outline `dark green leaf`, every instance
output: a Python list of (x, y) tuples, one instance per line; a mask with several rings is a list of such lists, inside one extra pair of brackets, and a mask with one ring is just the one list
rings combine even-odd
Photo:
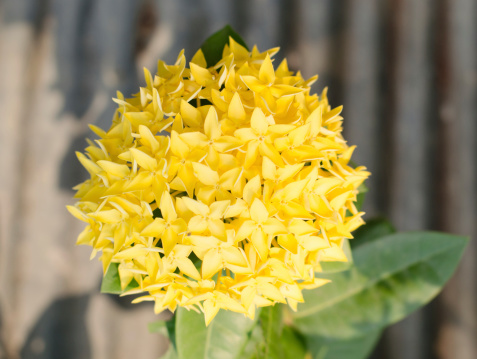
[(214, 66), (222, 58), (223, 50), (226, 44), (229, 44), (229, 37), (231, 37), (238, 43), (248, 49), (248, 48), (243, 39), (227, 24), (225, 27), (213, 34), (202, 44), (201, 49), (207, 62), (207, 66)]
[(340, 339), (326, 338), (311, 335), (306, 337), (307, 345), (312, 354), (314, 359), (364, 359), (368, 357), (382, 334), (380, 330), (379, 331), (367, 333), (363, 336), (354, 337), (350, 339)]
[(212, 103), (206, 99), (193, 99), (189, 101), (189, 104), (196, 108), (201, 106), (212, 105)]
[[(118, 269), (119, 263), (111, 263), (102, 281), (101, 290), (102, 293), (117, 294), (121, 294), (123, 291), (121, 288), (120, 278), (119, 276)], [(138, 287), (138, 283), (133, 279), (127, 286), (124, 291), (127, 291)]]
[(242, 349), (246, 344), (248, 338), (248, 334), (254, 326), (255, 322), (241, 314), (229, 311), (221, 310), (211, 322), (208, 327), (205, 326), (204, 315), (192, 311), (188, 311), (183, 308), (178, 308), (176, 315), (176, 342), (179, 359), (233, 359), (237, 358)]
[(157, 218), (163, 218), (162, 215), (160, 208), (155, 208), (157, 209), (154, 209), (153, 213), (153, 217), (154, 219)]
[(393, 234), (360, 246), (354, 252), (355, 265), (347, 272), (319, 275), (333, 280), (331, 283), (314, 290), (304, 292), (305, 303), (299, 305), (298, 312), (293, 314), (295, 324), (300, 331), (309, 335), (316, 335), (326, 338), (354, 338), (376, 332), (385, 327), (400, 320), (435, 297), (456, 269), (468, 239), (464, 237), (434, 232), (414, 232)]
[(177, 317), (175, 314), (171, 319), (165, 322), (166, 327), (169, 340), (170, 340), (171, 345), (171, 347), (172, 345), (177, 352), (176, 336), (176, 321)]
[(353, 234), (354, 238), (350, 241), (351, 247), (354, 250), (359, 246), (396, 232), (395, 228), (392, 225), (388, 220), (380, 218), (370, 219), (366, 224), (357, 229)]

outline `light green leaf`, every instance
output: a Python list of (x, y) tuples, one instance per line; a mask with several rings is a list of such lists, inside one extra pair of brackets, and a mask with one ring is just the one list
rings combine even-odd
[(238, 43), (248, 49), (248, 48), (244, 40), (227, 24), (225, 27), (213, 34), (202, 44), (201, 49), (203, 53), (206, 60), (208, 66), (214, 66), (222, 57), (223, 50), (226, 44), (229, 44), (229, 37), (231, 37)]
[[(103, 278), (101, 286), (101, 293), (117, 294), (121, 294), (123, 291), (121, 288), (121, 284), (118, 269), (119, 263), (111, 263), (108, 268), (107, 272)], [(134, 278), (127, 286), (124, 291), (126, 291), (139, 287), (137, 282)]]
[(166, 337), (169, 337), (168, 330), (167, 331), (166, 321), (162, 320), (161, 320), (149, 323), (148, 324), (148, 329), (150, 333), (158, 333)]
[(366, 335), (350, 338), (352, 339), (342, 339), (326, 338), (312, 335), (306, 337), (307, 346), (313, 355), (313, 359), (364, 359), (368, 357), (379, 339), (381, 335), (381, 331), (379, 330), (375, 332), (366, 333)]
[(298, 305), (298, 312), (293, 314), (294, 322), (297, 328), (308, 335), (317, 335), (325, 338), (350, 339), (376, 332), (381, 329), (400, 320), (435, 297), (456, 269), (468, 239), (464, 237), (441, 233), (429, 232), (414, 232), (393, 234), (360, 246), (354, 252), (355, 265), (348, 271), (320, 276), (332, 279), (331, 283), (314, 290), (304, 292), (305, 303)]
[(306, 344), (304, 338), (296, 330), (289, 326), (285, 326), (282, 331), (281, 342), (283, 349), (284, 356), (283, 354), (284, 359), (304, 359), (306, 355), (307, 351)]
[(270, 358), (293, 359), (303, 359), (307, 352), (305, 338), (293, 328), (283, 324), (284, 320), (284, 306), (276, 304), (274, 307), (266, 307), (261, 309), (260, 319), (249, 334), (247, 342), (239, 356), (240, 359), (257, 359)]
[(314, 359), (364, 359), (368, 357), (377, 343), (381, 335), (381, 330), (372, 333), (368, 333), (364, 336), (355, 337), (350, 339), (337, 339), (325, 338), (317, 336), (308, 336), (307, 339), (308, 347), (312, 354)]
[(335, 273), (347, 270), (353, 265), (352, 249), (356, 249), (359, 245), (367, 243), (396, 232), (395, 229), (388, 220), (380, 218), (372, 219), (366, 222), (366, 224), (357, 229), (353, 234), (354, 238), (350, 240), (346, 239), (343, 246), (343, 250), (349, 262), (338, 262), (340, 261), (328, 262), (325, 261), (321, 262), (324, 273)]
[(277, 359), (284, 358), (283, 348), (280, 340), (282, 333), (283, 325), (282, 321), (283, 315), (283, 310), (282, 305), (276, 304), (273, 306), (265, 307), (261, 309), (260, 320), (264, 341), (263, 354), (262, 352), (261, 358), (266, 359)]
[(355, 231), (353, 233), (354, 238), (350, 241), (351, 247), (354, 250), (359, 246), (366, 243), (371, 242), (385, 236), (396, 232), (395, 228), (392, 225), (388, 220), (381, 218), (376, 218), (367, 221), (365, 225), (362, 226)]
[(161, 359), (178, 359), (177, 353), (175, 349), (172, 345), (169, 345), (169, 347), (167, 351), (164, 355), (159, 358)]
[(358, 187), (359, 194), (358, 192), (356, 203), (355, 204), (357, 209), (360, 210), (361, 210), (362, 207), (366, 196), (366, 194), (368, 191), (368, 190), (367, 186), (363, 183)]
[(249, 333), (245, 344), (242, 349), (238, 358), (243, 359), (260, 359), (263, 348), (264, 339), (263, 335), (262, 328), (258, 321), (256, 321), (252, 329)]
[(229, 311), (221, 310), (206, 328), (203, 314), (197, 313), (193, 311), (188, 311), (183, 308), (178, 308), (176, 315), (176, 342), (179, 359), (232, 359), (237, 358), (242, 349), (245, 345), (248, 338), (248, 334), (254, 326), (255, 322), (241, 314)]
[(167, 320), (161, 320), (149, 323), (148, 325), (148, 329), (150, 333), (158, 333), (168, 338), (171, 344), (174, 348), (176, 347), (175, 336), (175, 328), (176, 318), (174, 315), (172, 318), (166, 321)]

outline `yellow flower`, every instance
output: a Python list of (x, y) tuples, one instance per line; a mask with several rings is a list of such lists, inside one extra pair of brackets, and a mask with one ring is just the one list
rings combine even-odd
[(134, 278), (139, 286), (123, 294), (145, 293), (135, 301), (155, 301), (155, 311), (174, 310), (179, 306), (204, 312), (207, 325), (220, 309), (231, 310), (253, 317), (257, 307), (287, 302), (294, 309), (303, 299), (301, 291), (325, 284), (326, 280), (315, 278), (314, 272), (322, 271), (320, 261), (347, 261), (342, 248), (345, 240), (352, 237), (351, 232), (363, 224), (362, 215), (354, 205), (359, 186), (370, 174), (362, 167), (353, 168), (349, 163), (354, 147), (348, 147), (342, 136), (341, 107), (333, 109), (329, 106), (325, 90), (320, 96), (310, 93), (310, 85), (317, 77), (306, 80), (290, 71), (285, 60), (275, 70), (273, 64), (274, 48), (261, 54), (255, 46), (251, 53), (231, 38), (216, 66), (207, 67), (201, 50), (194, 56), (188, 67), (184, 52), (180, 53), (174, 66), (159, 62), (156, 75), (145, 70), (146, 85), (132, 98), (126, 99), (119, 93), (115, 102), (119, 105), (109, 131), (90, 126), (101, 139), (90, 142), (85, 154), (78, 153), (79, 160), (92, 177), (76, 187), (78, 203), (68, 207), (73, 215), (87, 224), (76, 243), (93, 246), (92, 258), (99, 252), (105, 273), (111, 263), (117, 263), (123, 291)]

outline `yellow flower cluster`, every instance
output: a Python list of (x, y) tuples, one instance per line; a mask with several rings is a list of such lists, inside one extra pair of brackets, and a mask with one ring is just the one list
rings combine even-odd
[(276, 48), (260, 53), (255, 46), (251, 53), (231, 38), (216, 66), (208, 68), (203, 54), (199, 49), (187, 67), (183, 51), (172, 66), (159, 61), (156, 76), (145, 70), (146, 84), (134, 98), (126, 99), (119, 93), (115, 102), (119, 105), (108, 132), (90, 126), (100, 139), (90, 142), (85, 154), (78, 153), (79, 160), (92, 177), (76, 187), (78, 203), (68, 208), (72, 214), (88, 224), (76, 243), (93, 246), (93, 255), (100, 251), (105, 273), (110, 263), (117, 263), (123, 290), (134, 279), (140, 285), (124, 294), (146, 293), (136, 301), (149, 300), (155, 302), (155, 311), (174, 310), (179, 306), (204, 311), (207, 325), (221, 308), (254, 317), (256, 308), (286, 302), (294, 309), (303, 300), (302, 290), (320, 286), (327, 281), (315, 277), (314, 273), (321, 270), (320, 261), (347, 261), (341, 246), (363, 222), (355, 204), (358, 186), (369, 176), (364, 167), (352, 168), (349, 163), (354, 147), (348, 147), (342, 136), (341, 107), (330, 109), (325, 90), (320, 96), (310, 93), (310, 86), (318, 76), (305, 81), (300, 73), (290, 72), (285, 59), (275, 71), (272, 61)]

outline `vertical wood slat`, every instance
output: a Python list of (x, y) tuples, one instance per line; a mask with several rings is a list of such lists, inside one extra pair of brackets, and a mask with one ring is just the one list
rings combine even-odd
[[(8, 131), (0, 144), (2, 153), (7, 153), (6, 164), (2, 162), (2, 168), (10, 168), (11, 172), (6, 177), (2, 176), (2, 205), (8, 211), (5, 246), (2, 239), (2, 268), (2, 284), (11, 290), (2, 291), (2, 333), (8, 335), (4, 342), (8, 344), (8, 358), (17, 358), (20, 352), (23, 359), (33, 356), (83, 358), (92, 355), (97, 358), (158, 357), (166, 343), (147, 332), (147, 323), (155, 319), (151, 308), (138, 307), (128, 314), (123, 310), (113, 310), (115, 305), (107, 296), (97, 294), (105, 304), (97, 306), (93, 296), (89, 307), (88, 333), (84, 335), (85, 305), (78, 305), (91, 290), (97, 293), (101, 269), (98, 263), (88, 263), (89, 252), (82, 248), (73, 248), (75, 238), (81, 227), (65, 211), (64, 205), (71, 201), (71, 191), (65, 192), (58, 185), (58, 172), (62, 170), (62, 156), (67, 151), (68, 143), (86, 127), (86, 123), (79, 123), (70, 116), (59, 116), (62, 96), (69, 95), (76, 99), (77, 92), (64, 92), (55, 87), (58, 68), (68, 68), (71, 60), (84, 60), (82, 51), (69, 59), (54, 55), (63, 54), (61, 44), (67, 44), (76, 37), (84, 40), (81, 34), (62, 32), (63, 28), (48, 26), (37, 39), (30, 23), (17, 22), (2, 26), (2, 47), (8, 55), (9, 62), (0, 61), (2, 73), (1, 93), (2, 109), (7, 113)], [(100, 343), (94, 340), (88, 341), (88, 336), (96, 338), (107, 332)], [(66, 163), (65, 171), (71, 170), (76, 164), (76, 161)], [(73, 79), (71, 83), (73, 90), (78, 88), (78, 82)], [(88, 111), (87, 116), (99, 116), (99, 113)], [(54, 53), (53, 43), (61, 47)], [(130, 53), (130, 48), (124, 47), (123, 51)], [(89, 80), (92, 89), (97, 85)], [(128, 18), (129, 13), (125, 13), (122, 18)], [(62, 298), (67, 293), (72, 298)], [(81, 32), (81, 27), (72, 29)], [(78, 68), (72, 65), (69, 70)], [(94, 351), (90, 352), (90, 343)], [(62, 43), (55, 34), (62, 38)]]
[(317, 73), (320, 75), (318, 82), (321, 89), (326, 83), (322, 78), (329, 61), (328, 57), (330, 42), (327, 36), (331, 25), (328, 15), (331, 11), (331, 6), (329, 1), (324, 1), (316, 2), (309, 0), (301, 0), (300, 14), (301, 22), (299, 26), (300, 41), (299, 46), (299, 57), (294, 60), (294, 66), (300, 69), (305, 76), (311, 76)]
[(381, 152), (376, 150), (383, 147), (382, 124), (379, 117), (379, 99), (378, 86), (380, 73), (381, 61), (378, 54), (380, 40), (379, 7), (379, 1), (362, 0), (358, 1), (350, 0), (345, 4), (346, 16), (344, 32), (345, 37), (344, 46), (344, 97), (343, 102), (344, 126), (345, 138), (352, 144), (357, 146), (353, 159), (356, 163), (367, 166), (372, 175), (366, 183), (369, 189), (366, 198), (364, 210), (368, 217), (380, 213), (378, 185), (380, 181), (379, 162)]
[(452, 232), (471, 236), (471, 240), (465, 254), (464, 259), (456, 275), (443, 292), (441, 304), (441, 323), (438, 348), (440, 357), (447, 359), (455, 358), (464, 359), (477, 358), (477, 283), (475, 279), (477, 255), (477, 247), (475, 240), (477, 233), (476, 217), (477, 209), (477, 140), (476, 104), (477, 98), (477, 28), (476, 24), (477, 4), (471, 0), (458, 0), (456, 1), (443, 1), (442, 15), (447, 32), (442, 40), (445, 42), (443, 67), (443, 85), (440, 112), (443, 140), (446, 146), (444, 162), (446, 173), (443, 208), (444, 218), (443, 229)]
[(396, 7), (398, 20), (396, 45), (397, 49), (394, 73), (394, 94), (393, 105), (394, 111), (392, 129), (393, 153), (390, 159), (393, 166), (391, 177), (391, 204), (390, 213), (393, 221), (399, 230), (413, 230), (420, 229), (426, 226), (428, 222), (428, 210), (426, 206), (428, 201), (429, 174), (428, 125), (432, 125), (427, 120), (431, 103), (429, 93), (432, 67), (430, 65), (430, 50), (429, 46), (430, 32), (431, 0), (419, 1), (399, 1), (400, 5)]
[[(158, 14), (158, 29), (168, 34), (167, 45), (161, 54), (161, 59), (170, 62), (174, 62), (180, 50), (185, 49), (187, 59), (191, 58), (198, 49), (204, 40), (213, 32), (218, 30), (227, 24), (234, 24), (241, 20), (246, 10), (244, 9), (237, 13), (234, 9), (240, 5), (235, 1), (221, 1), (205, 0), (195, 1), (193, 6), (186, 0), (169, 1), (153, 0)], [(157, 66), (157, 58), (150, 65), (150, 66)], [(149, 47), (158, 45), (150, 42)], [(160, 38), (159, 33), (157, 38)]]
[(280, 25), (277, 21), (279, 17), (279, 10), (278, 1), (270, 0), (263, 0), (261, 1), (250, 1), (248, 5), (247, 16), (249, 19), (249, 24), (247, 29), (245, 29), (245, 38), (251, 40), (251, 43), (256, 44), (259, 48), (263, 49), (275, 46), (278, 44), (278, 37)]
[[(429, 135), (429, 108), (432, 100), (429, 93), (432, 71), (430, 59), (431, 51), (430, 45), (431, 31), (432, 1), (408, 1), (391, 1), (396, 23), (395, 61), (393, 72), (392, 125), (392, 146), (390, 186), (390, 218), (399, 230), (416, 230), (426, 228), (429, 221), (429, 206), (430, 160), (428, 151)], [(397, 358), (420, 359), (426, 356), (424, 328), (425, 310), (420, 310), (388, 330), (386, 334), (389, 347), (387, 356), (392, 359)]]
[[(26, 185), (25, 172), (27, 164), (25, 157), (25, 145), (27, 141), (24, 130), (28, 122), (29, 111), (25, 104), (32, 100), (31, 81), (32, 69), (34, 65), (35, 34), (30, 24), (18, 23), (11, 26), (1, 25), (0, 53), (10, 55), (4, 57), (0, 71), (0, 96), (3, 100), (2, 109), (2, 124), (6, 131), (1, 131), (0, 143), (1, 161), (1, 166), (5, 171), (0, 178), (2, 223), (0, 261), (1, 266), (0, 281), (8, 291), (2, 290), (0, 295), (2, 315), (2, 325), (0, 333), (7, 354), (13, 358), (17, 357), (17, 349), (23, 341), (23, 336), (17, 318), (22, 312), (18, 302), (21, 298), (21, 284), (24, 280), (25, 270), (20, 264), (23, 256), (22, 251), (25, 247), (24, 230), (21, 214), (26, 208), (25, 183)], [(36, 20), (28, 16), (28, 9), (19, 4), (7, 3), (6, 2), (3, 15), (6, 19), (15, 14), (20, 17), (24, 16), (31, 21)], [(14, 37), (15, 42), (8, 41)]]

